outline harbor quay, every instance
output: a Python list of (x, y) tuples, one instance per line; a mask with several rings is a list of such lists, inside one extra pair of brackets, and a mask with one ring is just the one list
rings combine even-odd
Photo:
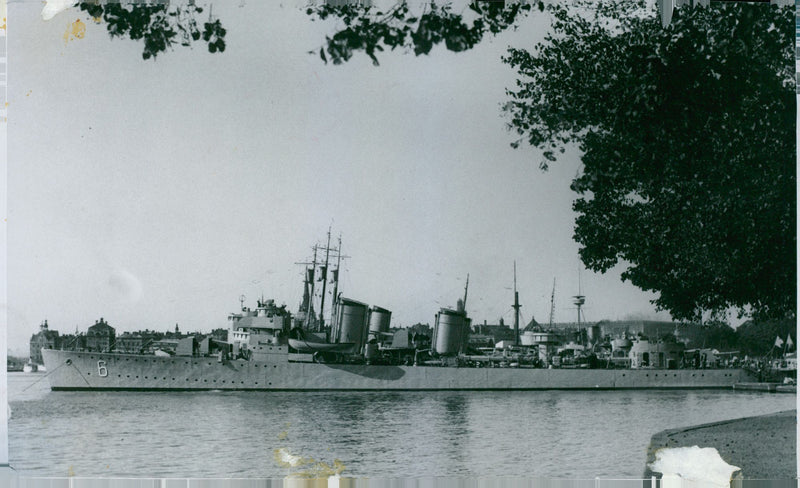
[(663, 449), (679, 448), (696, 446), (715, 448), (724, 462), (739, 468), (739, 472), (734, 474), (734, 479), (749, 480), (760, 480), (791, 481), (796, 487), (797, 471), (797, 410), (788, 410), (777, 413), (736, 419), (662, 431), (652, 436), (648, 449), (643, 477), (648, 478), (655, 476), (660, 478), (661, 474), (652, 470), (651, 465), (656, 459), (656, 454)]

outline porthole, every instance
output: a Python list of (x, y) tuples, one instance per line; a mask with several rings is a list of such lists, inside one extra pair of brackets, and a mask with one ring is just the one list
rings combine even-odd
[(148, 376), (145, 376), (144, 379), (148, 379)]
[(176, 378), (172, 378), (172, 381), (176, 380), (174, 379)]

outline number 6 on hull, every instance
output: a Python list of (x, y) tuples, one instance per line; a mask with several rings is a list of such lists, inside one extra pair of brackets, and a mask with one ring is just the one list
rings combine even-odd
[(107, 377), (108, 375), (107, 367), (106, 366), (106, 362), (102, 360), (99, 360), (97, 364), (98, 371), (98, 375), (101, 377)]

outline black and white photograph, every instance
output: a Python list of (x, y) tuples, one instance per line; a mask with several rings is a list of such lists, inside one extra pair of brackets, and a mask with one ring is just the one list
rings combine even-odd
[(493, 486), (754, 487), (759, 479), (790, 487), (797, 481), (797, 79), (795, 42), (800, 23), (792, 0), (745, 2), (702, 0), (142, 0), (8, 0), (2, 4), (2, 123), (6, 141), (4, 308), (6, 371), (1, 387), (0, 473), (12, 488), (375, 487)]

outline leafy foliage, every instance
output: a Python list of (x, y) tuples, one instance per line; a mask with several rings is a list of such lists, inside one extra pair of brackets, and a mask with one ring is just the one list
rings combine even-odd
[(704, 342), (704, 346), (710, 348), (715, 348), (721, 351), (730, 351), (736, 349), (738, 344), (738, 339), (737, 332), (726, 323), (717, 321), (709, 321), (701, 327)]
[[(775, 320), (773, 321), (748, 321), (739, 326), (736, 331), (738, 340), (738, 347), (742, 354), (747, 354), (753, 356), (765, 356), (771, 351), (775, 352), (774, 347), (776, 338), (780, 337), (783, 342), (791, 335), (793, 344), (796, 344), (796, 322), (793, 320)], [(783, 351), (783, 348), (778, 348), (779, 351)]]
[[(401, 46), (417, 55), (428, 54), (434, 46), (443, 42), (449, 51), (460, 52), (473, 48), (487, 34), (495, 35), (506, 30), (531, 11), (531, 3), (514, 3), (506, 6), (504, 2), (490, 1), (473, 1), (468, 7), (477, 17), (469, 24), (464, 21), (463, 15), (454, 13), (451, 4), (437, 4), (433, 2), (426, 6), (424, 13), (418, 17), (411, 13), (407, 3), (403, 0), (385, 13), (370, 5), (351, 3), (340, 5), (323, 4), (306, 8), (306, 13), (314, 19), (338, 18), (345, 26), (331, 37), (326, 37), (326, 46), (319, 49), (320, 58), (326, 63), (330, 60), (335, 64), (340, 64), (349, 60), (355, 51), (364, 51), (376, 66), (380, 64), (375, 53), (388, 49), (393, 50)], [(544, 4), (539, 0), (538, 8), (544, 11)]]
[(80, 9), (96, 19), (101, 19), (106, 23), (108, 32), (111, 37), (127, 37), (133, 40), (144, 40), (143, 60), (154, 58), (159, 54), (179, 43), (184, 46), (190, 46), (192, 42), (197, 41), (201, 38), (207, 43), (209, 52), (222, 52), (226, 49), (224, 39), (226, 32), (219, 20), (210, 20), (204, 23), (202, 33), (195, 19), (196, 15), (202, 13), (203, 9), (192, 4), (170, 6), (166, 4), (140, 4), (108, 3), (103, 5), (93, 2), (84, 2), (80, 4)]
[(666, 29), (652, 12), (643, 15), (643, 2), (620, 1), (587, 8), (552, 7), (553, 31), (532, 52), (511, 48), (504, 60), (521, 75), (506, 107), (512, 129), (524, 140), (543, 151), (543, 170), (570, 144), (577, 144), (582, 152), (583, 169), (570, 186), (577, 194), (575, 236), (585, 266), (601, 273), (623, 260), (629, 264), (622, 277), (638, 287), (658, 293), (655, 306), (670, 311), (676, 319), (697, 321), (709, 314), (716, 318), (732, 307), (758, 318), (794, 316), (796, 284), (795, 104), (793, 8), (724, 2), (703, 8), (679, 8)]

